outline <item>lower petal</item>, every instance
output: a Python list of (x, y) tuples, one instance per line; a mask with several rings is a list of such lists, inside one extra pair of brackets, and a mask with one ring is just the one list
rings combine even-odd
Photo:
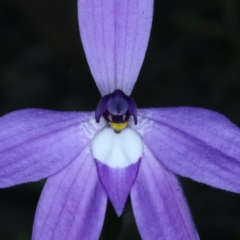
[(180, 240), (195, 240), (199, 239), (198, 235), (193, 222), (185, 199), (177, 178), (170, 172), (163, 167), (152, 154), (146, 146), (140, 165), (138, 174), (134, 184), (133, 184), (130, 195), (134, 214), (139, 231), (143, 240), (156, 239), (160, 239), (171, 240), (175, 239)]
[(142, 141), (138, 134), (135, 131), (128, 127), (124, 129), (119, 133), (117, 133), (110, 127), (106, 127), (96, 135), (92, 142), (92, 148), (93, 156), (96, 161), (97, 166), (100, 179), (115, 210), (118, 216), (122, 214), (124, 207), (126, 201), (133, 183), (137, 175), (139, 164), (142, 154)]
[(42, 193), (38, 206), (35, 218), (33, 233), (33, 240), (64, 240), (69, 239), (73, 240), (82, 239), (98, 239), (101, 231), (104, 219), (107, 201), (107, 196), (99, 180), (95, 163), (91, 155), (89, 147), (87, 148), (68, 166), (62, 171), (48, 179)]
[(122, 214), (128, 196), (133, 183), (134, 182), (137, 175), (138, 170), (140, 161), (140, 158), (139, 161), (136, 163), (124, 168), (112, 168), (96, 160), (99, 176), (103, 185), (112, 204), (115, 210), (117, 215), (119, 216)]

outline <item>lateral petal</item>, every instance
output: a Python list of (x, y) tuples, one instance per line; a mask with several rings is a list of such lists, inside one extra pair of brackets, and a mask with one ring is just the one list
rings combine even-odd
[(176, 177), (162, 165), (158, 161), (153, 155), (147, 147), (145, 146), (137, 177), (132, 187), (130, 195), (134, 214), (140, 234), (143, 240), (154, 239), (161, 239), (170, 240), (174, 239), (183, 240), (195, 240), (199, 239), (196, 229), (193, 222), (180, 185)]
[(101, 0), (97, 1), (87, 0), (78, 0), (78, 10), (80, 33), (87, 60), (96, 83), (99, 90), (103, 96), (112, 92), (117, 89), (123, 90), (125, 94), (130, 95), (139, 73), (145, 54), (149, 38), (152, 23), (153, 5), (153, 0)]
[(225, 117), (219, 113), (204, 109), (187, 107), (177, 107), (175, 108), (167, 108), (143, 109), (138, 111), (140, 124), (137, 127), (143, 139), (158, 160), (169, 170), (184, 177), (188, 177), (196, 181), (204, 183), (218, 188), (240, 193), (240, 129)]
[(25, 110), (15, 111), (0, 118), (0, 187), (2, 188), (22, 183), (40, 180), (56, 173), (62, 169), (74, 159), (78, 156), (94, 136), (96, 132), (100, 130), (103, 124), (96, 124), (94, 118), (94, 112), (63, 112), (35, 109), (27, 109)]
[(89, 147), (87, 147), (76, 159), (63, 170), (48, 179), (42, 193), (36, 212), (33, 231), (33, 240), (64, 240), (69, 239), (73, 240), (84, 239), (98, 239), (100, 235), (103, 224), (107, 201), (107, 196), (99, 180), (95, 163), (92, 157)]

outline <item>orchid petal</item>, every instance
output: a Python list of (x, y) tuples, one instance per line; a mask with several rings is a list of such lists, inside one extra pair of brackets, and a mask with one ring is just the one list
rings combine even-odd
[(131, 189), (131, 200), (134, 214), (140, 234), (143, 240), (154, 239), (161, 239), (170, 240), (174, 239), (183, 240), (195, 240), (199, 239), (197, 232), (194, 225), (180, 185), (176, 177), (163, 166), (160, 164), (146, 146), (144, 151), (138, 174), (136, 180)]
[(126, 128), (119, 133), (115, 133), (111, 127), (106, 127), (96, 135), (92, 142), (92, 150), (93, 156), (96, 161), (99, 177), (118, 216), (122, 214), (124, 207), (126, 201), (133, 183), (136, 177), (138, 170), (139, 164), (142, 154), (142, 141), (138, 134), (130, 128)]
[(70, 240), (85, 239), (99, 239), (100, 234), (103, 224), (107, 201), (107, 196), (99, 180), (95, 163), (91, 155), (89, 147), (87, 147), (76, 159), (63, 170), (48, 179), (42, 193), (38, 206), (35, 218), (33, 233), (33, 240), (52, 240), (54, 239), (61, 240), (72, 239)]
[(28, 109), (13, 112), (0, 118), (0, 187), (5, 187), (27, 182), (40, 180), (56, 173), (76, 158), (86, 145), (89, 144), (90, 140), (103, 126), (102, 124), (97, 125), (93, 118), (95, 113), (91, 112), (62, 112), (34, 109)]
[(117, 89), (123, 90), (125, 94), (130, 95), (139, 73), (145, 54), (149, 38), (151, 28), (153, 9), (153, 0), (101, 0), (97, 1), (89, 0), (78, 0), (78, 9), (80, 32), (83, 45), (89, 66), (96, 83), (100, 91), (103, 96), (112, 92)]
[(178, 107), (176, 108), (146, 109), (137, 111), (140, 117), (139, 120), (138, 130), (143, 139), (156, 157), (165, 167), (171, 171), (184, 177), (188, 177), (196, 181), (204, 183), (218, 188), (240, 193), (240, 183), (239, 179), (240, 173), (240, 129), (221, 114), (208, 110), (198, 108), (184, 107)]
[(112, 168), (124, 168), (130, 165), (135, 163), (141, 158), (142, 154), (142, 141), (139, 135), (135, 131), (130, 128), (126, 128), (119, 133), (115, 133), (111, 127), (106, 127), (98, 133), (92, 141), (92, 150), (94, 159), (95, 159)]
[(139, 161), (124, 168), (112, 168), (96, 160), (99, 177), (113, 206), (117, 215), (120, 216), (122, 215), (127, 198), (130, 192), (130, 190), (134, 182), (137, 175), (140, 161), (140, 158)]

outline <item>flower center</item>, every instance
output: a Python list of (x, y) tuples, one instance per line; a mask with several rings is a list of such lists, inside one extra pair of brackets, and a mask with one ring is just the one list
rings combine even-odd
[(134, 119), (134, 123), (137, 124), (137, 109), (135, 101), (130, 97), (124, 94), (121, 90), (118, 89), (114, 91), (114, 92), (103, 97), (99, 102), (95, 112), (95, 116), (96, 122), (100, 123), (99, 122), (102, 115), (109, 124), (109, 126), (113, 128), (116, 133), (120, 133), (123, 129), (127, 127), (129, 118), (132, 115)]

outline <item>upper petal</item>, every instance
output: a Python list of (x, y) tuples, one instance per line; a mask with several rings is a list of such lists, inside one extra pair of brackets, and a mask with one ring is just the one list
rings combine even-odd
[(155, 239), (174, 240), (172, 239), (181, 240), (195, 240), (199, 239), (198, 235), (191, 217), (187, 204), (183, 195), (181, 187), (176, 177), (157, 161), (149, 149), (145, 146), (137, 177), (131, 189), (131, 200), (134, 214), (140, 234), (143, 240)]
[(101, 231), (104, 219), (107, 201), (107, 196), (99, 180), (96, 167), (89, 148), (89, 145), (76, 159), (63, 170), (48, 179), (41, 195), (35, 218), (33, 232), (33, 240), (73, 240), (98, 239)]
[(117, 89), (123, 90), (125, 94), (130, 95), (139, 73), (145, 54), (149, 38), (151, 28), (153, 9), (153, 0), (78, 0), (78, 8), (80, 31), (81, 37), (87, 60), (96, 83), (102, 95), (110, 93)]
[(93, 112), (62, 112), (34, 109), (27, 109), (25, 110), (15, 111), (0, 118), (0, 187), (5, 187), (31, 181), (37, 181), (56, 173), (76, 158), (81, 151), (90, 141), (90, 140), (102, 126), (102, 124), (96, 125)]
[(221, 114), (208, 110), (198, 108), (184, 107), (176, 107), (178, 108), (145, 109), (139, 110), (139, 124), (137, 127), (140, 134), (157, 159), (167, 168), (177, 174), (218, 188), (240, 193), (240, 129)]

